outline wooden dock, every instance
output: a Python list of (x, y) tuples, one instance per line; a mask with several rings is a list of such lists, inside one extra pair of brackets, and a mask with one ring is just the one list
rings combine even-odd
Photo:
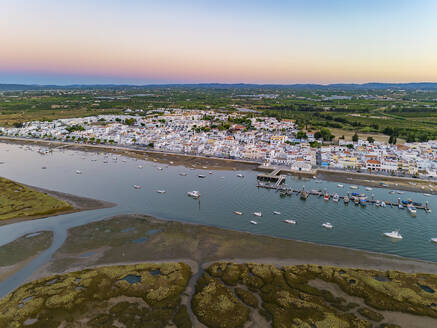
[[(304, 191), (304, 189), (299, 190), (288, 186), (284, 185), (282, 180), (277, 180), (273, 182), (258, 182), (257, 185), (258, 188), (272, 189), (280, 192), (282, 196), (291, 196), (294, 194), (298, 195)], [(398, 208), (399, 204), (401, 204), (405, 207), (407, 206), (404, 204), (399, 199), (395, 201), (381, 200), (385, 203), (386, 207), (394, 207)], [(321, 190), (312, 190), (310, 191), (305, 191), (310, 195), (315, 196), (319, 198), (326, 194)], [(431, 212), (427, 201), (424, 205), (414, 205), (415, 208)], [(366, 199), (366, 203), (370, 205), (375, 205), (378, 201), (372, 198), (370, 199)], [(349, 198), (352, 204), (355, 196), (351, 196), (349, 191), (347, 195)], [(336, 193), (326, 193), (329, 197), (330, 201)], [(339, 199), (343, 199), (346, 197), (339, 195)], [(277, 178), (282, 177), (280, 176), (276, 175)], [(284, 180), (285, 180), (285, 176), (282, 176)]]

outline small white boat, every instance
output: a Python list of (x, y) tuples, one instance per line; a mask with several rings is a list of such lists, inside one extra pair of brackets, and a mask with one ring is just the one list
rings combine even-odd
[(234, 211), (234, 214), (242, 216), (240, 215), (243, 215), (243, 212), (238, 211)]
[(206, 178), (206, 176), (201, 174), (199, 174), (198, 177), (201, 178)]
[(339, 202), (339, 198), (340, 198), (338, 194), (335, 194), (332, 199), (334, 202)]
[(163, 170), (163, 168), (161, 167), (156, 168), (159, 170)]
[(187, 173), (183, 172), (178, 174), (181, 176), (187, 176)]
[(423, 195), (427, 197), (431, 197), (432, 195), (428, 193), (424, 193)]
[(365, 190), (370, 191), (374, 190), (370, 187), (366, 187)]
[(404, 194), (404, 192), (402, 191), (397, 191), (397, 194)]
[(170, 161), (169, 164), (171, 164), (171, 165), (175, 163), (172, 161)]
[(137, 185), (134, 185), (132, 186), (136, 189), (141, 189), (141, 186)]
[(262, 216), (262, 212), (254, 212), (253, 215), (256, 216), (261, 217)]
[(342, 184), (338, 184), (337, 186), (338, 188), (342, 188), (345, 186)]
[(358, 186), (353, 185), (349, 187), (351, 188), (349, 189), (354, 189), (354, 190), (358, 189)]
[(79, 170), (76, 170), (76, 174), (81, 174), (83, 173)]
[(282, 220), (282, 222), (289, 224), (294, 224), (298, 223), (294, 220), (290, 219), (285, 219), (287, 220)]
[(416, 213), (417, 212), (415, 207), (413, 206), (408, 206), (407, 208), (408, 210), (411, 215), (415, 215)]
[(209, 171), (209, 174), (212, 175), (214, 173), (211, 171)]
[(326, 222), (322, 224), (322, 228), (323, 227), (327, 229), (333, 229), (333, 225), (331, 223), (327, 222)]
[(199, 192), (194, 190), (194, 191), (187, 192), (187, 195), (193, 198), (198, 199), (200, 197), (200, 193)]
[(399, 204), (398, 207), (400, 209), (404, 209), (404, 206), (401, 204)]
[(431, 240), (433, 243), (437, 243), (437, 238), (431, 238)]
[(256, 225), (259, 223), (257, 222), (252, 220), (248, 222), (252, 223), (250, 224)]
[(207, 169), (207, 167), (206, 166), (202, 166), (203, 169)]
[(144, 167), (142, 165), (138, 165), (138, 168), (141, 169)]
[(281, 212), (277, 211), (273, 211), (273, 214), (277, 215), (281, 215)]
[(399, 232), (399, 230), (394, 230), (396, 231), (388, 232), (384, 233), (384, 236), (394, 239), (403, 239), (402, 235)]
[(166, 193), (166, 190), (156, 190), (156, 192), (162, 194)]
[(385, 202), (383, 200), (381, 203), (381, 207), (385, 208), (387, 206)]
[(237, 177), (242, 178), (244, 178), (244, 175), (242, 174), (237, 174)]

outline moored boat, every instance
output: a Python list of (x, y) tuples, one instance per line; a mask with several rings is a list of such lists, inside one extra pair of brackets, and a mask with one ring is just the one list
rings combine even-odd
[(134, 185), (132, 186), (136, 189), (141, 189), (141, 186), (137, 185)]
[(198, 191), (194, 190), (194, 191), (187, 192), (187, 195), (191, 197), (196, 199), (200, 197), (200, 193)]
[(162, 194), (166, 193), (166, 190), (156, 190), (156, 192)]
[(396, 230), (391, 232), (386, 232), (385, 231), (384, 236), (394, 239), (403, 239), (402, 235), (400, 234), (399, 230)]
[(287, 220), (282, 220), (281, 222), (289, 224), (294, 224), (298, 223), (294, 220), (290, 219), (285, 219)]
[(277, 211), (273, 211), (273, 214), (277, 215), (281, 215), (281, 212)]
[(237, 177), (242, 178), (244, 178), (244, 175), (242, 174), (237, 174)]
[(257, 222), (252, 220), (248, 222), (252, 223), (250, 224), (256, 225), (259, 223)]
[(243, 213), (239, 211), (234, 211), (234, 214), (242, 216), (240, 215), (243, 215)]
[(262, 216), (262, 212), (254, 212), (253, 215), (256, 216), (261, 217)]
[(206, 178), (206, 176), (201, 174), (199, 174), (198, 177), (201, 178)]
[(333, 229), (333, 225), (329, 222), (326, 222), (322, 224), (322, 228), (323, 227), (327, 229)]

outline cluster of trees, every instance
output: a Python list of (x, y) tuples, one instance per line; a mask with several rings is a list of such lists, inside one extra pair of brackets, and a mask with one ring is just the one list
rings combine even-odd
[(66, 128), (66, 129), (69, 133), (77, 131), (83, 131), (86, 129), (82, 126), (77, 124), (78, 125), (73, 125)]

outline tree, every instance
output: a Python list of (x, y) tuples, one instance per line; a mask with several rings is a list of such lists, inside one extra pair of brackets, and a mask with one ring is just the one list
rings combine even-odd
[(299, 131), (297, 134), (297, 139), (307, 139), (307, 136), (305, 132), (303, 131)]
[(411, 142), (415, 142), (415, 135), (413, 133), (409, 133), (407, 136), (406, 142), (411, 143)]
[(357, 133), (356, 131), (352, 138), (353, 143), (354, 142), (358, 142), (359, 138), (358, 134)]
[(373, 144), (375, 140), (374, 139), (373, 137), (369, 136), (367, 139), (368, 142), (372, 144)]
[(321, 138), (325, 141), (330, 141), (334, 138), (334, 134), (333, 136), (331, 132), (328, 128), (322, 128), (320, 131)]

